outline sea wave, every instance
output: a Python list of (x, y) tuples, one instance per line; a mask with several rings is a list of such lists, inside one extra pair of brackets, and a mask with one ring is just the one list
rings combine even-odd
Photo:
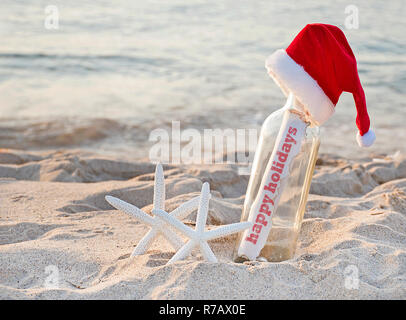
[(174, 61), (168, 58), (144, 56), (120, 55), (87, 55), (36, 53), (0, 52), (0, 70), (4, 71), (9, 70), (23, 69), (30, 73), (34, 73), (41, 70), (51, 72), (68, 71), (75, 72), (73, 71), (111, 72), (124, 71), (129, 72), (135, 69), (139, 71), (146, 69), (145, 66), (149, 68), (158, 68), (172, 64)]

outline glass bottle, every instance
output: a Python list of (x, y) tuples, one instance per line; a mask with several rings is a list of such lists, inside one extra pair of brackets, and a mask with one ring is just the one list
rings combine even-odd
[(319, 133), (319, 127), (314, 124), (310, 116), (301, 106), (291, 93), (289, 95), (284, 107), (274, 112), (264, 121), (253, 163), (242, 214), (241, 221), (252, 221), (252, 227), (239, 234), (234, 252), (234, 261), (239, 262), (253, 260), (277, 262), (293, 258), (301, 225), (320, 144)]

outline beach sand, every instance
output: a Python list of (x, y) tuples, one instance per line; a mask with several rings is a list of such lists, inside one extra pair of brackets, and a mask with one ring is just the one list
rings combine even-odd
[[(174, 251), (164, 238), (159, 237), (146, 254), (130, 259), (130, 253), (149, 228), (131, 217), (112, 208), (104, 199), (106, 195), (116, 196), (150, 212), (152, 202), (154, 165), (146, 161), (126, 162), (79, 150), (28, 152), (6, 149), (0, 151), (0, 299), (29, 299), (336, 299), (406, 299), (406, 157), (400, 153), (390, 156), (379, 156), (353, 161), (330, 155), (320, 155), (313, 180), (295, 257), (281, 263), (249, 262), (239, 264), (232, 262), (235, 235), (209, 242), (220, 263), (203, 262), (200, 252), (196, 251), (186, 260), (166, 265)], [(212, 192), (207, 228), (239, 221), (248, 179), (248, 175), (239, 175), (237, 165), (217, 164), (213, 165), (164, 165), (167, 197), (166, 208), (170, 210), (199, 193), (203, 182), (209, 181)], [(193, 214), (185, 219), (192, 226), (194, 222)]]

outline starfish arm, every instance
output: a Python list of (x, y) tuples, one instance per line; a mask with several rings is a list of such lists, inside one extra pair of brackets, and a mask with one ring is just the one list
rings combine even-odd
[(202, 237), (206, 240), (209, 240), (226, 236), (227, 235), (235, 233), (248, 228), (251, 226), (251, 222), (238, 222), (240, 223), (236, 223), (223, 226), (219, 227), (215, 229), (204, 232), (204, 237)]
[(156, 167), (155, 174), (154, 187), (153, 206), (155, 209), (159, 209), (164, 210), (165, 208), (165, 191), (164, 174), (162, 165), (159, 162)]
[(135, 206), (128, 203), (117, 198), (110, 196), (106, 196), (105, 198), (107, 202), (117, 209), (126, 213), (134, 217), (142, 222), (151, 226), (155, 226), (155, 222), (153, 218)]
[(200, 241), (199, 246), (200, 244), (201, 251), (204, 257), (207, 261), (215, 263), (216, 261), (217, 263), (217, 259), (210, 247), (206, 241)]
[(189, 240), (173, 257), (169, 260), (167, 264), (172, 264), (172, 263), (183, 259), (188, 255), (190, 254), (193, 249), (197, 244), (194, 240)]
[(196, 219), (196, 231), (199, 233), (203, 233), (205, 225), (206, 225), (208, 210), (209, 209), (210, 189), (209, 185), (206, 181), (202, 186), (201, 194), (200, 199), (198, 211)]
[(198, 209), (200, 199), (200, 195), (196, 197), (191, 199), (186, 202), (180, 206), (178, 207), (170, 213), (172, 216), (178, 219), (183, 219), (195, 210)]
[(154, 215), (158, 216), (158, 217), (163, 219), (164, 221), (168, 223), (176, 229), (190, 238), (194, 238), (195, 234), (195, 231), (188, 227), (183, 223), (175, 218), (173, 216), (162, 210), (157, 209), (153, 209), (152, 211)]
[(141, 255), (145, 253), (147, 251), (151, 244), (153, 240), (157, 235), (157, 233), (156, 229), (152, 229), (148, 231), (148, 232), (139, 242), (132, 253), (131, 256)]
[(161, 229), (160, 227), (160, 231), (169, 242), (171, 245), (175, 250), (179, 250), (184, 244), (184, 243), (180, 237), (173, 231), (165, 226), (164, 225)]

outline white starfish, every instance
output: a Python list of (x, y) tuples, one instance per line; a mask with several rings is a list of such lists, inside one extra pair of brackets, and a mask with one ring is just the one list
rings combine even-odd
[(252, 224), (249, 222), (243, 222), (231, 224), (219, 227), (215, 229), (207, 231), (204, 230), (207, 219), (208, 209), (209, 209), (210, 191), (209, 185), (207, 182), (203, 184), (201, 193), (199, 206), (196, 221), (196, 226), (195, 231), (180, 221), (176, 219), (171, 215), (160, 209), (153, 209), (153, 213), (163, 219), (190, 239), (168, 262), (168, 265), (176, 261), (184, 259), (196, 246), (200, 246), (201, 251), (205, 259), (211, 262), (217, 262), (217, 259), (207, 242), (209, 240), (222, 237), (249, 228)]
[[(148, 232), (140, 241), (130, 256), (140, 255), (145, 253), (151, 245), (153, 240), (160, 234), (166, 237), (175, 250), (178, 250), (184, 243), (182, 239), (173, 231), (169, 228), (164, 220), (156, 216), (153, 217), (135, 206), (117, 198), (110, 196), (106, 196), (105, 198), (113, 207), (134, 217), (143, 223), (150, 226), (152, 228)], [(157, 164), (155, 172), (154, 188), (153, 205), (153, 209), (164, 211), (166, 214), (164, 205), (165, 199), (165, 189), (163, 168), (161, 164)], [(176, 218), (182, 219), (198, 208), (200, 196), (198, 196), (186, 202), (171, 212), (170, 216), (176, 220)]]

